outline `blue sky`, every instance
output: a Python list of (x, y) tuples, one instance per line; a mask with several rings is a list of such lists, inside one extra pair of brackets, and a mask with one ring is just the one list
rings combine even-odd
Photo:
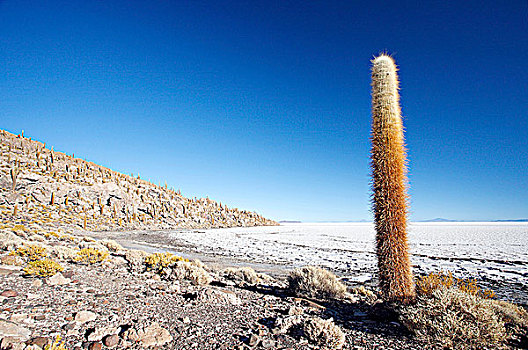
[(0, 0), (0, 128), (45, 141), (55, 148), (126, 173), (132, 173), (179, 189), (188, 197), (209, 197), (232, 206), (256, 211), (274, 219), (311, 221), (371, 219), (369, 193), (370, 59), (381, 51), (391, 52), (400, 67), (401, 94), (410, 170), (411, 220), (441, 217), (453, 219), (511, 219), (528, 217), (528, 69), (528, 5), (526, 1), (374, 1), (93, 1), (50, 1)]

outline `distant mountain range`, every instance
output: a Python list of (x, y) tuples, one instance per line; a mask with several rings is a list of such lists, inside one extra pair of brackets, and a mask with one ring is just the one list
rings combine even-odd
[(517, 219), (497, 220), (456, 220), (441, 218), (435, 218), (435, 219), (416, 221), (417, 222), (484, 222), (528, 222), (528, 219)]

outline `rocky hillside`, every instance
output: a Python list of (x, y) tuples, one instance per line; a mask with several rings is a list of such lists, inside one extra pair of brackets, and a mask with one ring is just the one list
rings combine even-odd
[(183, 197), (178, 191), (154, 184), (139, 178), (119, 173), (93, 163), (47, 148), (45, 144), (20, 135), (16, 135), (0, 129), (1, 152), (0, 161), (0, 197), (1, 221), (3, 225), (31, 223), (44, 226), (70, 227), (81, 228), (92, 231), (111, 230), (186, 228), (217, 228), (243, 226), (277, 225), (276, 222), (265, 218), (256, 213), (228, 207), (208, 198), (192, 199)]

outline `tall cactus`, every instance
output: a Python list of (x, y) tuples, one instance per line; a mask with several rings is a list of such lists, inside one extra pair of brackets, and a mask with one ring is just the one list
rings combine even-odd
[(372, 60), (372, 128), (371, 139), (372, 143), (371, 156), (372, 182), (373, 196), (372, 200), (376, 232), (378, 266), (380, 287), (385, 300), (407, 302), (413, 299), (415, 295), (415, 290), (409, 257), (407, 237), (407, 216), (408, 208), (406, 154), (404, 143), (402, 120), (399, 99), (399, 84), (395, 62), (390, 56), (383, 54)]

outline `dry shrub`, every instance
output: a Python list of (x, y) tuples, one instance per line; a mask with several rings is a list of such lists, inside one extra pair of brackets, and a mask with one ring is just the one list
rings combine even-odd
[(11, 232), (7, 231), (0, 231), (0, 248), (6, 250), (12, 250), (17, 248), (23, 245), (24, 244), (24, 240), (15, 234)]
[(345, 335), (338, 326), (334, 324), (331, 320), (324, 320), (320, 318), (315, 317), (305, 320), (303, 327), (304, 334), (308, 340), (320, 346), (324, 349), (341, 349), (345, 342)]
[(476, 349), (485, 346), (492, 346), (497, 349), (503, 346), (503, 342), (509, 335), (504, 324), (514, 322), (520, 327), (528, 325), (528, 316), (526, 312), (512, 304), (501, 301), (483, 298), (476, 294), (468, 293), (458, 288), (449, 288), (441, 286), (433, 290), (430, 295), (421, 295), (417, 300), (416, 304), (405, 306), (401, 309), (401, 319), (403, 324), (421, 340), (448, 348), (457, 348)]
[(224, 277), (230, 280), (237, 282), (237, 285), (254, 285), (262, 283), (266, 281), (270, 281), (272, 279), (269, 276), (255, 272), (255, 270), (250, 267), (243, 267), (239, 268), (228, 268), (223, 271)]
[(125, 258), (128, 263), (128, 266), (131, 272), (142, 272), (144, 269), (144, 264), (145, 260), (149, 255), (148, 253), (142, 250), (138, 250), (132, 249), (130, 250), (126, 250), (125, 253)]
[(310, 266), (307, 266), (291, 271), (288, 277), (289, 289), (295, 294), (319, 299), (334, 298), (341, 298), (345, 296), (347, 290), (345, 285), (341, 283), (333, 273), (318, 267)]
[(113, 252), (117, 252), (118, 251), (123, 250), (123, 247), (118, 243), (114, 240), (108, 239), (104, 239), (106, 240), (101, 240), (100, 243), (101, 244), (106, 247), (109, 251)]
[(50, 248), (50, 252), (51, 256), (58, 258), (56, 259), (65, 260), (74, 260), (76, 257), (79, 250), (64, 246), (54, 246)]
[(468, 294), (479, 296), (486, 299), (493, 298), (495, 297), (495, 293), (491, 290), (479, 288), (475, 279), (470, 279), (454, 278), (451, 272), (446, 273), (442, 272), (435, 273), (433, 272), (426, 276), (420, 277), (417, 278), (416, 287), (417, 293), (420, 295), (430, 296), (434, 290), (445, 287), (446, 288), (456, 288)]
[(211, 276), (205, 269), (187, 261), (177, 261), (171, 268), (170, 279), (181, 280), (185, 279), (190, 280), (193, 284), (198, 285), (204, 285), (209, 284), (212, 280)]

